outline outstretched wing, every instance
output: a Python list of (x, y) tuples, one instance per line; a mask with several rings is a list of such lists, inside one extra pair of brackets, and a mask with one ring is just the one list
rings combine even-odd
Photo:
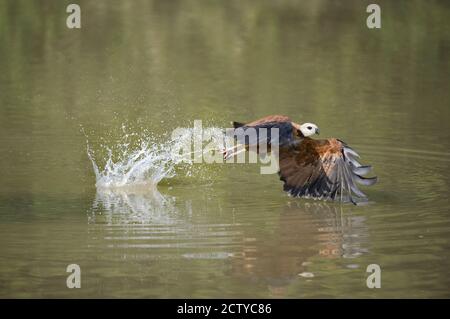
[(369, 186), (375, 184), (377, 180), (377, 177), (366, 178), (361, 176), (367, 174), (371, 170), (371, 166), (363, 166), (355, 159), (360, 156), (343, 142), (337, 139), (318, 140), (314, 140), (310, 138), (306, 138), (298, 144), (293, 144), (289, 147), (280, 148), (279, 154), (280, 178), (284, 183), (284, 190), (293, 196), (337, 200), (346, 202), (349, 201), (356, 204), (367, 199), (366, 195), (358, 189), (357, 184)]
[(244, 125), (235, 129), (235, 136), (238, 142), (247, 146), (254, 145), (261, 145), (266, 144), (269, 146), (273, 145), (286, 146), (290, 145), (294, 143), (298, 135), (297, 131), (293, 126), (291, 122), (272, 122), (265, 122), (252, 126)]
[(270, 115), (248, 123), (237, 122), (233, 121), (232, 123), (234, 128), (243, 127), (241, 126), (253, 127), (264, 124), (274, 122), (291, 122), (291, 120), (289, 117), (282, 115)]

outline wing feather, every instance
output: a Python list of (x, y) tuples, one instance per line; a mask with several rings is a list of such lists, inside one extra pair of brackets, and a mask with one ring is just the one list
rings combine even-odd
[(269, 115), (254, 121), (253, 121), (246, 124), (244, 125), (249, 127), (254, 126), (255, 126), (267, 123), (276, 122), (292, 122), (290, 118), (286, 116), (282, 115)]
[(345, 201), (349, 201), (356, 204), (367, 199), (366, 195), (358, 188), (357, 184), (368, 186), (375, 184), (378, 178), (374, 177), (368, 178), (361, 176), (367, 174), (371, 171), (371, 166), (363, 166), (354, 158), (359, 158), (359, 155), (342, 141), (336, 139), (320, 140), (314, 140), (310, 138), (305, 138), (302, 142), (286, 147), (281, 147), (279, 155), (280, 157), (280, 179), (284, 182), (283, 189), (291, 195), (297, 197), (309, 197)]
[[(245, 125), (238, 128), (234, 130), (235, 136), (239, 142), (248, 146), (251, 145), (257, 145), (267, 144), (269, 146), (273, 144), (276, 144), (280, 146), (287, 146), (295, 143), (296, 135), (295, 137), (296, 131), (291, 122), (265, 122), (260, 124), (252, 126)], [(278, 134), (272, 135), (272, 129), (274, 128), (278, 129)], [(251, 134), (254, 130), (256, 134)]]

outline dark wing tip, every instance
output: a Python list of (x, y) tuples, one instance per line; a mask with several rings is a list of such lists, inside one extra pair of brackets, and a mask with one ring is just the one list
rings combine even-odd
[(371, 186), (375, 184), (378, 179), (376, 176), (372, 177), (364, 177), (361, 175), (367, 175), (372, 170), (372, 166), (368, 165), (362, 165), (355, 159), (360, 157), (353, 149), (346, 145), (344, 145), (342, 151), (345, 166), (344, 171), (346, 171), (345, 178), (347, 182), (348, 187), (347, 191), (351, 201), (355, 204), (358, 204), (352, 200), (352, 195), (355, 195), (359, 198), (367, 199), (366, 195), (360, 191), (357, 185), (358, 184), (365, 186)]
[(359, 189), (357, 185), (370, 186), (374, 185), (378, 181), (377, 177), (362, 177), (370, 172), (372, 167), (368, 165), (362, 165), (355, 159), (360, 156), (347, 145), (343, 144), (340, 154), (334, 161), (334, 166), (331, 173), (326, 174), (323, 170), (322, 165), (316, 166), (315, 171), (310, 175), (315, 178), (309, 178), (306, 183), (297, 185), (291, 185), (287, 183), (288, 178), (282, 172), (278, 172), (280, 180), (284, 182), (283, 189), (293, 197), (299, 197), (350, 202), (356, 205), (368, 202), (367, 196)]
[(357, 174), (354, 175), (356, 176), (354, 176), (357, 183), (366, 186), (371, 186), (377, 183), (378, 179), (375, 175), (375, 177), (371, 177), (369, 178), (363, 177)]
[(238, 128), (246, 125), (244, 124), (246, 123), (244, 123), (233, 121), (231, 123), (233, 126), (233, 128)]

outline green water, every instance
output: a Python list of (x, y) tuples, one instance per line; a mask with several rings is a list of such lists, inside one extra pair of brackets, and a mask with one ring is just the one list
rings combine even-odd
[[(450, 165), (450, 5), (445, 1), (377, 1), (382, 11), (382, 29), (372, 31), (366, 27), (366, 1), (77, 1), (81, 6), (82, 29), (73, 31), (66, 27), (66, 5), (72, 1), (1, 1), (0, 11), (0, 297), (264, 297), (289, 298), (332, 297), (450, 297), (450, 221), (449, 217)], [(338, 137), (359, 151), (363, 163), (372, 164), (380, 183), (364, 190), (372, 202), (362, 207), (289, 198), (276, 175), (260, 175), (258, 165), (197, 165), (177, 168), (177, 175), (163, 180), (156, 190), (98, 192), (93, 168), (86, 151), (86, 139), (102, 162), (103, 145), (115, 146), (126, 132), (161, 136), (180, 126), (191, 127), (197, 118), (207, 126), (226, 127), (231, 120), (244, 121), (275, 113), (286, 114), (298, 122), (315, 122), (320, 128), (322, 137)], [(380, 290), (366, 288), (366, 266), (379, 263), (382, 273)], [(66, 288), (66, 266), (75, 263), (81, 266), (81, 289)]]

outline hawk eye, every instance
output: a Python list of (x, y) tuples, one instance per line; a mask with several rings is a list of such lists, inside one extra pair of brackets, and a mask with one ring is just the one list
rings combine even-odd
[(313, 128), (310, 126), (308, 126), (307, 129), (310, 130)]

